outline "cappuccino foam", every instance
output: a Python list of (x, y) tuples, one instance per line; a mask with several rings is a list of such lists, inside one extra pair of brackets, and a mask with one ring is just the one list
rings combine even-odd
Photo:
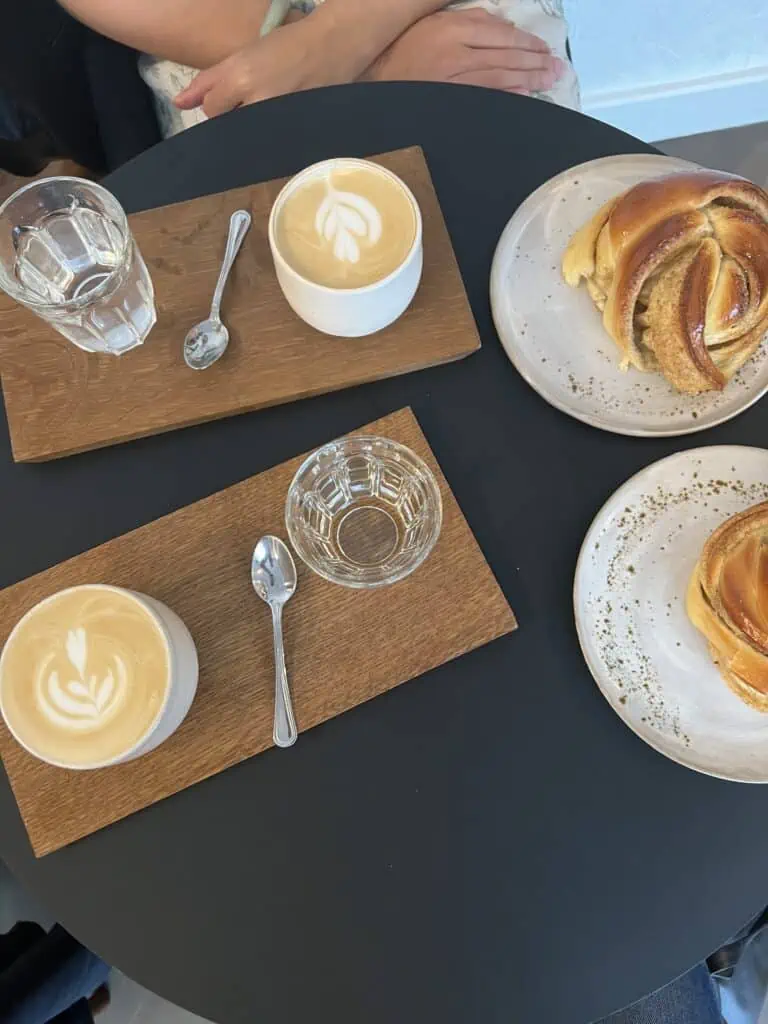
[(130, 751), (146, 737), (164, 706), (170, 683), (171, 663), (169, 647), (162, 629), (142, 604), (127, 593), (106, 587), (78, 587), (46, 599), (23, 618), (9, 638), (0, 660), (0, 703), (9, 728), (24, 745), (42, 759), (69, 766), (86, 768), (109, 761)]
[(345, 289), (364, 287), (386, 278), (403, 264), (412, 249), (416, 237), (417, 221), (413, 203), (408, 193), (398, 179), (369, 162), (340, 161), (325, 167), (298, 184), (287, 194), (276, 221), (275, 234), (278, 250), (291, 268), (308, 280), (327, 287)]

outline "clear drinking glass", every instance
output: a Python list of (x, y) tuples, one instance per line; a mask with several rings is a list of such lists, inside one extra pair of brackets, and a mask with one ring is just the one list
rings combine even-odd
[(156, 321), (153, 286), (146, 267), (130, 231), (125, 213), (113, 195), (96, 183), (73, 177), (53, 177), (32, 182), (12, 195), (0, 207), (0, 289), (35, 313), (84, 351), (121, 354), (143, 343)]
[(369, 588), (393, 583), (409, 575), (428, 557), (439, 537), (442, 523), (442, 503), (438, 483), (428, 466), (411, 450), (389, 439), (373, 436), (356, 436), (330, 443), (307, 458), (299, 469), (289, 489), (286, 507), (286, 524), (291, 543), (300, 557), (311, 569), (329, 581), (355, 588)]

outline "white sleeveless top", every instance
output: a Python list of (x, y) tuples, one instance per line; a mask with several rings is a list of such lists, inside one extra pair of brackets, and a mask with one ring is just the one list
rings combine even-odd
[[(568, 30), (561, 0), (456, 0), (445, 5), (455, 9), (481, 7), (514, 23), (520, 28), (538, 36), (549, 45), (553, 53), (567, 62), (567, 69), (562, 77), (550, 91), (536, 95), (541, 98), (575, 109), (580, 109), (578, 80), (566, 52)], [(156, 59), (145, 55), (140, 58), (139, 65), (142, 77), (153, 92), (162, 134), (166, 137), (208, 119), (201, 108), (190, 111), (181, 111), (173, 104), (173, 98), (193, 80), (198, 70), (171, 61)], [(308, 13), (324, 0), (272, 0), (260, 34), (265, 35), (281, 24), (291, 8)]]

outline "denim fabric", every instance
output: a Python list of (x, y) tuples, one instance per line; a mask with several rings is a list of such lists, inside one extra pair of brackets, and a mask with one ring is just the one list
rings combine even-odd
[(722, 1019), (716, 990), (705, 963), (700, 965), (671, 983), (625, 1009), (603, 1020), (598, 1024), (721, 1024)]
[[(86, 1000), (107, 979), (109, 967), (57, 925), (47, 934), (33, 926), (26, 926), (26, 931), (19, 933), (24, 926), (18, 926), (3, 944), (11, 962), (0, 965), (0, 1021), (4, 1024), (45, 1024), (54, 1020), (58, 1024), (78, 1024), (92, 1019)], [(14, 941), (19, 936), (22, 941)]]
[(768, 991), (768, 924), (763, 924), (746, 941), (730, 977), (715, 977), (719, 990), (724, 1015), (727, 1019), (755, 1021), (768, 1019), (768, 1012), (761, 1019), (761, 1012), (767, 1003), (766, 998)]

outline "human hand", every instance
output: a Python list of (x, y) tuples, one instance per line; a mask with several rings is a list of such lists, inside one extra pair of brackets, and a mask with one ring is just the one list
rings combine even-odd
[(552, 54), (546, 43), (483, 9), (475, 8), (461, 11), (442, 11), (426, 16), (404, 32), (371, 66), (363, 77), (367, 80), (408, 80), (450, 82), (489, 87), (523, 94), (549, 90), (565, 71), (565, 62)]
[(335, 0), (327, 0), (310, 15), (292, 24), (286, 24), (244, 47), (219, 63), (199, 73), (188, 88), (179, 93), (174, 102), (181, 110), (202, 106), (207, 115), (213, 116), (243, 105), (275, 96), (310, 88), (354, 81), (398, 36), (409, 24), (434, 11), (445, 0)]
[(176, 96), (174, 102), (182, 111), (202, 106), (205, 113), (211, 117), (244, 105), (292, 92), (345, 81), (343, 60), (339, 60), (338, 43), (330, 35), (317, 30), (321, 20), (312, 16), (280, 27), (265, 37), (252, 42), (219, 63), (200, 72), (188, 87)]

